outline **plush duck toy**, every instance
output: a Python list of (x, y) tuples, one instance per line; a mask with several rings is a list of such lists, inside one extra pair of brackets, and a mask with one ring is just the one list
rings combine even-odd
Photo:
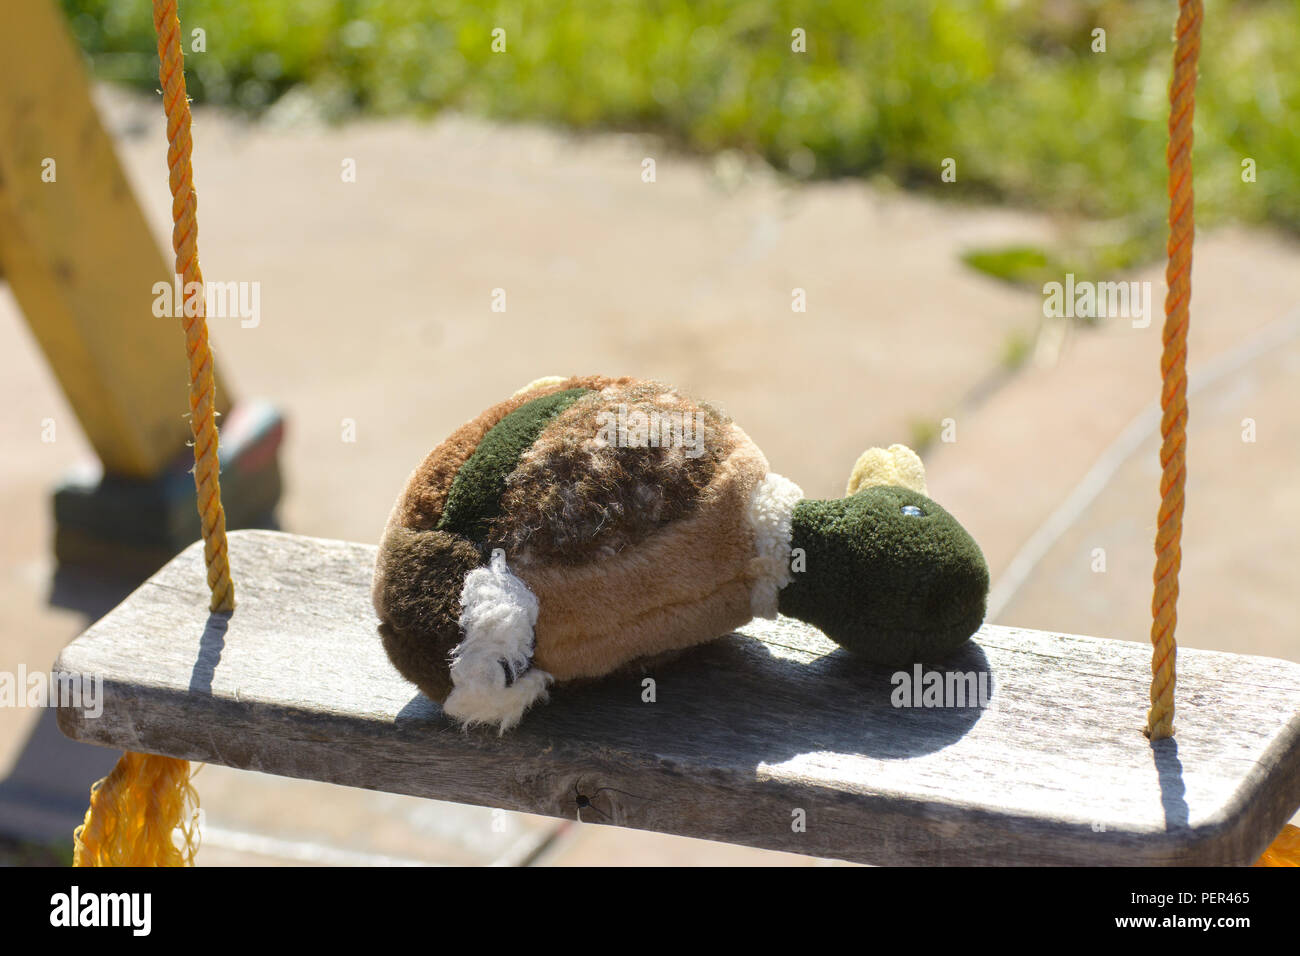
[(808, 500), (793, 482), (773, 472), (752, 440), (720, 410), (654, 381), (592, 376), (538, 380), (464, 425), (431, 452), (410, 477), (390, 516), (379, 549), (372, 595), (385, 648), (396, 669), (461, 723), (511, 728), (531, 705), (546, 698), (549, 684), (596, 677), (730, 633), (753, 618), (786, 615), (804, 620), (865, 661), (897, 665), (941, 659), (966, 641), (983, 623), (989, 575), (980, 549), (958, 522), (926, 496), (923, 465), (913, 452), (901, 445), (865, 451), (853, 470), (844, 499)]

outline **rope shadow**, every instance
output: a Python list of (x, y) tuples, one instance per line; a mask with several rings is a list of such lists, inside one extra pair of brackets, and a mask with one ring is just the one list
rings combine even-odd
[(200, 640), (197, 657), (193, 666), (189, 689), (191, 693), (211, 696), (214, 675), (221, 658), (232, 612), (210, 612)]
[(1185, 798), (1186, 786), (1183, 777), (1183, 768), (1178, 756), (1178, 743), (1173, 737), (1151, 741), (1150, 746), (1154, 764), (1157, 773), (1167, 832), (1184, 829), (1189, 825), (1190, 811)]

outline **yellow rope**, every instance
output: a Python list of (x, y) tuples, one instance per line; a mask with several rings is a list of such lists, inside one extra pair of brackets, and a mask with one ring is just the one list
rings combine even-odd
[[(172, 195), (173, 239), (176, 273), (182, 277), (187, 302), (198, 306), (183, 318), (189, 369), (189, 397), (197, 505), (200, 517), (212, 612), (234, 611), (234, 591), (229, 569), (224, 510), (221, 503), (212, 352), (208, 341), (202, 276), (197, 253), (196, 197), (191, 168), (191, 116), (184, 77), (180, 29), (175, 0), (153, 0), (153, 15), (158, 40), (159, 72), (167, 121), (169, 181)], [(193, 814), (197, 812), (197, 796), (190, 783), (190, 763), (166, 756), (125, 753), (109, 776), (94, 784), (84, 824), (74, 832), (74, 863), (78, 866), (123, 865), (192, 865), (198, 846)], [(173, 836), (179, 832), (181, 845), (177, 846)]]
[[(79, 867), (98, 866), (192, 866), (197, 848), (197, 795), (190, 782), (190, 765), (185, 760), (126, 752), (109, 775), (92, 786), (90, 804), (84, 824), (74, 832), (74, 865)], [(181, 838), (179, 846), (173, 836), (178, 830)]]
[(234, 594), (228, 561), (224, 510), (220, 499), (218, 437), (215, 420), (215, 390), (212, 355), (208, 340), (202, 277), (197, 250), (196, 195), (192, 179), (191, 156), (191, 115), (186, 89), (180, 31), (175, 0), (154, 0), (153, 5), (163, 96), (167, 122), (169, 181), (172, 195), (173, 239), (176, 273), (182, 276), (185, 290), (197, 288), (195, 315), (183, 317), (189, 368), (190, 427), (194, 439), (195, 483), (204, 544), (212, 611), (231, 611), (234, 607)]
[[(1161, 364), (1162, 446), (1160, 452), (1162, 470), (1154, 578), (1150, 702), (1146, 732), (1152, 740), (1173, 736), (1176, 643), (1174, 639), (1186, 473), (1185, 458), (1187, 412), (1186, 397), (1186, 360), (1192, 254), (1194, 233), (1192, 151), (1195, 84), (1203, 14), (1201, 0), (1179, 0), (1173, 76), (1169, 90), (1170, 110), (1167, 155), (1170, 203), (1166, 301)], [(1257, 861), (1256, 866), (1300, 866), (1300, 829), (1287, 825)]]
[(1300, 828), (1288, 824), (1261, 856), (1254, 865), (1258, 867), (1300, 867)]
[(1185, 478), (1186, 384), (1186, 345), (1189, 320), (1190, 276), (1194, 230), (1191, 150), (1193, 135), (1194, 96), (1202, 19), (1202, 0), (1180, 0), (1173, 78), (1170, 87), (1169, 140), (1167, 150), (1170, 203), (1166, 301), (1161, 364), (1162, 445), (1160, 455), (1162, 469), (1154, 577), (1150, 702), (1146, 731), (1151, 740), (1173, 736), (1176, 645), (1175, 630)]

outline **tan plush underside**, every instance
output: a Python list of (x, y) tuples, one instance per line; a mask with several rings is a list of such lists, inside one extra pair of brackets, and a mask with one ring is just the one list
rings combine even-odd
[(733, 424), (734, 450), (721, 464), (693, 514), (670, 525), (617, 556), (576, 567), (527, 568), (516, 571), (540, 600), (534, 663), (560, 681), (603, 675), (633, 660), (694, 645), (728, 633), (751, 619), (752, 561), (755, 555), (755, 536), (747, 516), (749, 498), (769, 467), (759, 448)]

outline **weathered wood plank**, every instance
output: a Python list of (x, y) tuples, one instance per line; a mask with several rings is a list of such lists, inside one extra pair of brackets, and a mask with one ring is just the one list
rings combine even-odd
[[(368, 594), (374, 547), (267, 532), (239, 532), (230, 538), (241, 603), (232, 618), (209, 616), (199, 547), (190, 548), (63, 651), (57, 670), (104, 680), (104, 711), (97, 718), (72, 705), (59, 709), (59, 726), (79, 740), (291, 776), (571, 818), (579, 816), (578, 794), (591, 798), (581, 819), (881, 864), (1243, 864), (1254, 860), (1300, 803), (1300, 666), (1278, 660), (1181, 649), (1177, 738), (1152, 745), (1142, 736), (1149, 650), (1135, 643), (994, 627), (944, 669), (990, 675), (989, 707), (895, 708), (890, 670), (860, 666), (813, 629), (788, 621), (756, 624), (653, 670), (657, 702), (643, 703), (640, 674), (559, 690), (504, 739), (486, 731), (460, 732), (391, 668), (380, 646)], [(791, 825), (802, 809), (807, 830)]]

